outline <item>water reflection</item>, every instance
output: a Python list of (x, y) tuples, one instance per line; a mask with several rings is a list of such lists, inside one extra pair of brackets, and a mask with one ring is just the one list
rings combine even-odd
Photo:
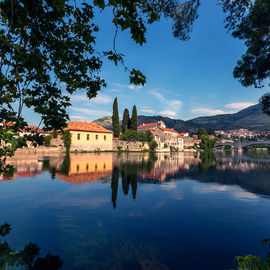
[[(235, 256), (250, 254), (265, 256), (265, 251), (261, 249), (259, 240), (269, 235), (270, 221), (269, 217), (270, 173), (270, 159), (258, 159), (248, 155), (229, 155), (225, 153), (210, 154), (185, 153), (152, 155), (139, 153), (94, 153), (51, 156), (36, 156), (14, 157), (11, 161), (16, 169), (15, 175), (7, 178), (12, 184), (2, 179), (0, 191), (0, 207), (1, 217), (16, 225), (12, 246), (19, 247), (31, 241), (40, 243), (47, 250), (55, 250), (64, 261), (63, 269), (197, 269), (198, 263), (201, 269), (233, 269)], [(197, 258), (193, 262), (190, 258)]]
[(22, 251), (18, 251), (11, 248), (6, 238), (10, 234), (11, 230), (10, 224), (6, 223), (0, 226), (0, 269), (28, 269), (43, 270), (47, 269), (54, 270), (60, 269), (63, 263), (61, 259), (58, 255), (53, 255), (49, 253), (44, 257), (39, 257), (40, 249), (37, 244), (31, 243), (27, 244)]
[(119, 176), (121, 178), (122, 190), (123, 194), (128, 195), (130, 187), (132, 196), (135, 200), (137, 192), (137, 183), (157, 183), (168, 182), (176, 179), (179, 180), (187, 178), (202, 182), (214, 182), (223, 185), (237, 185), (245, 189), (250, 192), (261, 194), (270, 195), (270, 159), (265, 158), (261, 159), (254, 158), (254, 155), (228, 155), (228, 153), (219, 153), (215, 155), (214, 153), (193, 153), (163, 154), (153, 155), (137, 153), (126, 153), (122, 154), (114, 153), (103, 153), (97, 154), (94, 153), (90, 154), (79, 154), (44, 156), (16, 156), (8, 162), (16, 168), (13, 176), (2, 176), (0, 180), (13, 180), (19, 177), (34, 177), (40, 174), (44, 171), (49, 171), (51, 175), (52, 179), (56, 178), (72, 184), (82, 184), (97, 181), (106, 182), (111, 182), (112, 194), (112, 201), (115, 208), (116, 206)]

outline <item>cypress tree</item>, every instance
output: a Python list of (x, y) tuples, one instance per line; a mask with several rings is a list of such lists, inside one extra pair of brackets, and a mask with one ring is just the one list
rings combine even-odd
[(130, 120), (129, 117), (129, 112), (127, 108), (126, 107), (123, 114), (122, 127), (122, 131), (123, 133), (129, 129), (129, 124)]
[(115, 97), (113, 105), (113, 109), (112, 122), (112, 126), (114, 137), (118, 138), (120, 134), (119, 116), (118, 112), (118, 108), (117, 97)]
[(135, 104), (133, 107), (131, 120), (130, 129), (133, 130), (137, 131), (137, 110)]

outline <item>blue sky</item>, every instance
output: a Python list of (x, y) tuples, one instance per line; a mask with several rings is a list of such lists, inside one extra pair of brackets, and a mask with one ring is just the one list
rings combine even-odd
[[(149, 115), (161, 115), (173, 118), (186, 120), (194, 117), (224, 113), (233, 113), (258, 102), (259, 97), (266, 92), (266, 89), (245, 88), (233, 77), (232, 72), (237, 61), (245, 50), (243, 42), (232, 38), (230, 33), (226, 33), (223, 21), (225, 17), (220, 6), (216, 5), (217, 1), (204, 1), (199, 10), (200, 16), (195, 23), (190, 41), (184, 42), (172, 37), (171, 22), (163, 19), (149, 27), (146, 34), (147, 43), (142, 46), (137, 45), (131, 40), (128, 32), (119, 32), (117, 40), (117, 50), (125, 55), (125, 61), (128, 66), (140, 69), (147, 77), (147, 83), (145, 87), (137, 87), (129, 84), (129, 74), (125, 72), (121, 66), (115, 67), (111, 62), (105, 62), (102, 71), (101, 75), (107, 82), (107, 87), (101, 90), (96, 98), (89, 101), (81, 90), (72, 97), (72, 107), (68, 109), (71, 120), (86, 121), (91, 121), (103, 116), (108, 116), (112, 114), (112, 104), (114, 97), (118, 97), (119, 113), (121, 119), (124, 108), (128, 108), (131, 112), (133, 104), (137, 105), (138, 114)], [(105, 10), (97, 17), (101, 32), (98, 34), (97, 45), (101, 50), (111, 49), (114, 31), (111, 21), (111, 13)], [(36, 117), (30, 116), (28, 111), (28, 120), (36, 125)]]

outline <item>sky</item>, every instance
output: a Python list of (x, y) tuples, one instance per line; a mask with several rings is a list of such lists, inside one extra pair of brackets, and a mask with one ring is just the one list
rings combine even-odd
[[(116, 45), (118, 51), (124, 54), (126, 64), (130, 67), (139, 69), (148, 77), (145, 87), (129, 85), (129, 74), (120, 66), (115, 67), (113, 63), (105, 61), (100, 75), (107, 81), (107, 87), (101, 90), (96, 98), (89, 100), (82, 90), (72, 95), (71, 99), (72, 105), (68, 110), (71, 121), (92, 121), (104, 116), (111, 116), (113, 100), (116, 96), (118, 101), (120, 120), (122, 117), (124, 109), (128, 108), (131, 114), (133, 105), (137, 106), (138, 115), (161, 115), (176, 119), (186, 120), (200, 116), (206, 116), (227, 113), (233, 113), (257, 103), (259, 98), (265, 93), (267, 89), (244, 88), (232, 75), (233, 69), (238, 60), (245, 51), (243, 42), (233, 38), (224, 27), (225, 16), (220, 6), (216, 6), (217, 1), (203, 1), (199, 9), (199, 16), (194, 25), (190, 40), (185, 42), (179, 40), (173, 37), (171, 27), (173, 22), (162, 19), (148, 27), (146, 36), (147, 42), (142, 47), (131, 40), (129, 31), (119, 32)], [(97, 38), (97, 48), (101, 50), (107, 50), (112, 48), (114, 31), (111, 21), (112, 17), (110, 11), (104, 11), (97, 16), (97, 22), (101, 28)], [(39, 118), (30, 111), (26, 111), (26, 118), (32, 124), (37, 124)]]

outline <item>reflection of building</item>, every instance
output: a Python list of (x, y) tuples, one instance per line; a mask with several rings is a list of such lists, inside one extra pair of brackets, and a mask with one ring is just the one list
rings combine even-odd
[(43, 169), (43, 165), (44, 157), (37, 155), (15, 155), (14, 157), (10, 158), (7, 160), (7, 164), (13, 166), (15, 170), (14, 174), (11, 176), (6, 176), (0, 175), (0, 181), (3, 180), (13, 180), (19, 177), (33, 177), (37, 175), (42, 173)]
[[(108, 153), (96, 154), (93, 153), (89, 154), (78, 154), (80, 155), (72, 154), (69, 156), (69, 160), (67, 160), (68, 164), (68, 169), (64, 174), (63, 170), (63, 166), (57, 168), (56, 176), (61, 179), (67, 182), (74, 184), (84, 183), (91, 182), (98, 180), (111, 174), (113, 165), (112, 158), (112, 153)], [(63, 163), (64, 164), (65, 160)]]
[(113, 133), (109, 130), (90, 122), (84, 122), (75, 121), (69, 122), (67, 128), (71, 134), (71, 151), (77, 150), (82, 151), (108, 150), (112, 150), (112, 143)]
[(141, 172), (140, 171), (139, 176), (144, 179), (149, 179), (162, 182), (169, 176), (172, 176), (180, 170), (189, 170), (191, 164), (193, 164), (197, 161), (192, 153), (186, 153), (178, 154), (180, 153), (173, 155), (158, 155), (153, 168), (149, 171), (151, 172)]

